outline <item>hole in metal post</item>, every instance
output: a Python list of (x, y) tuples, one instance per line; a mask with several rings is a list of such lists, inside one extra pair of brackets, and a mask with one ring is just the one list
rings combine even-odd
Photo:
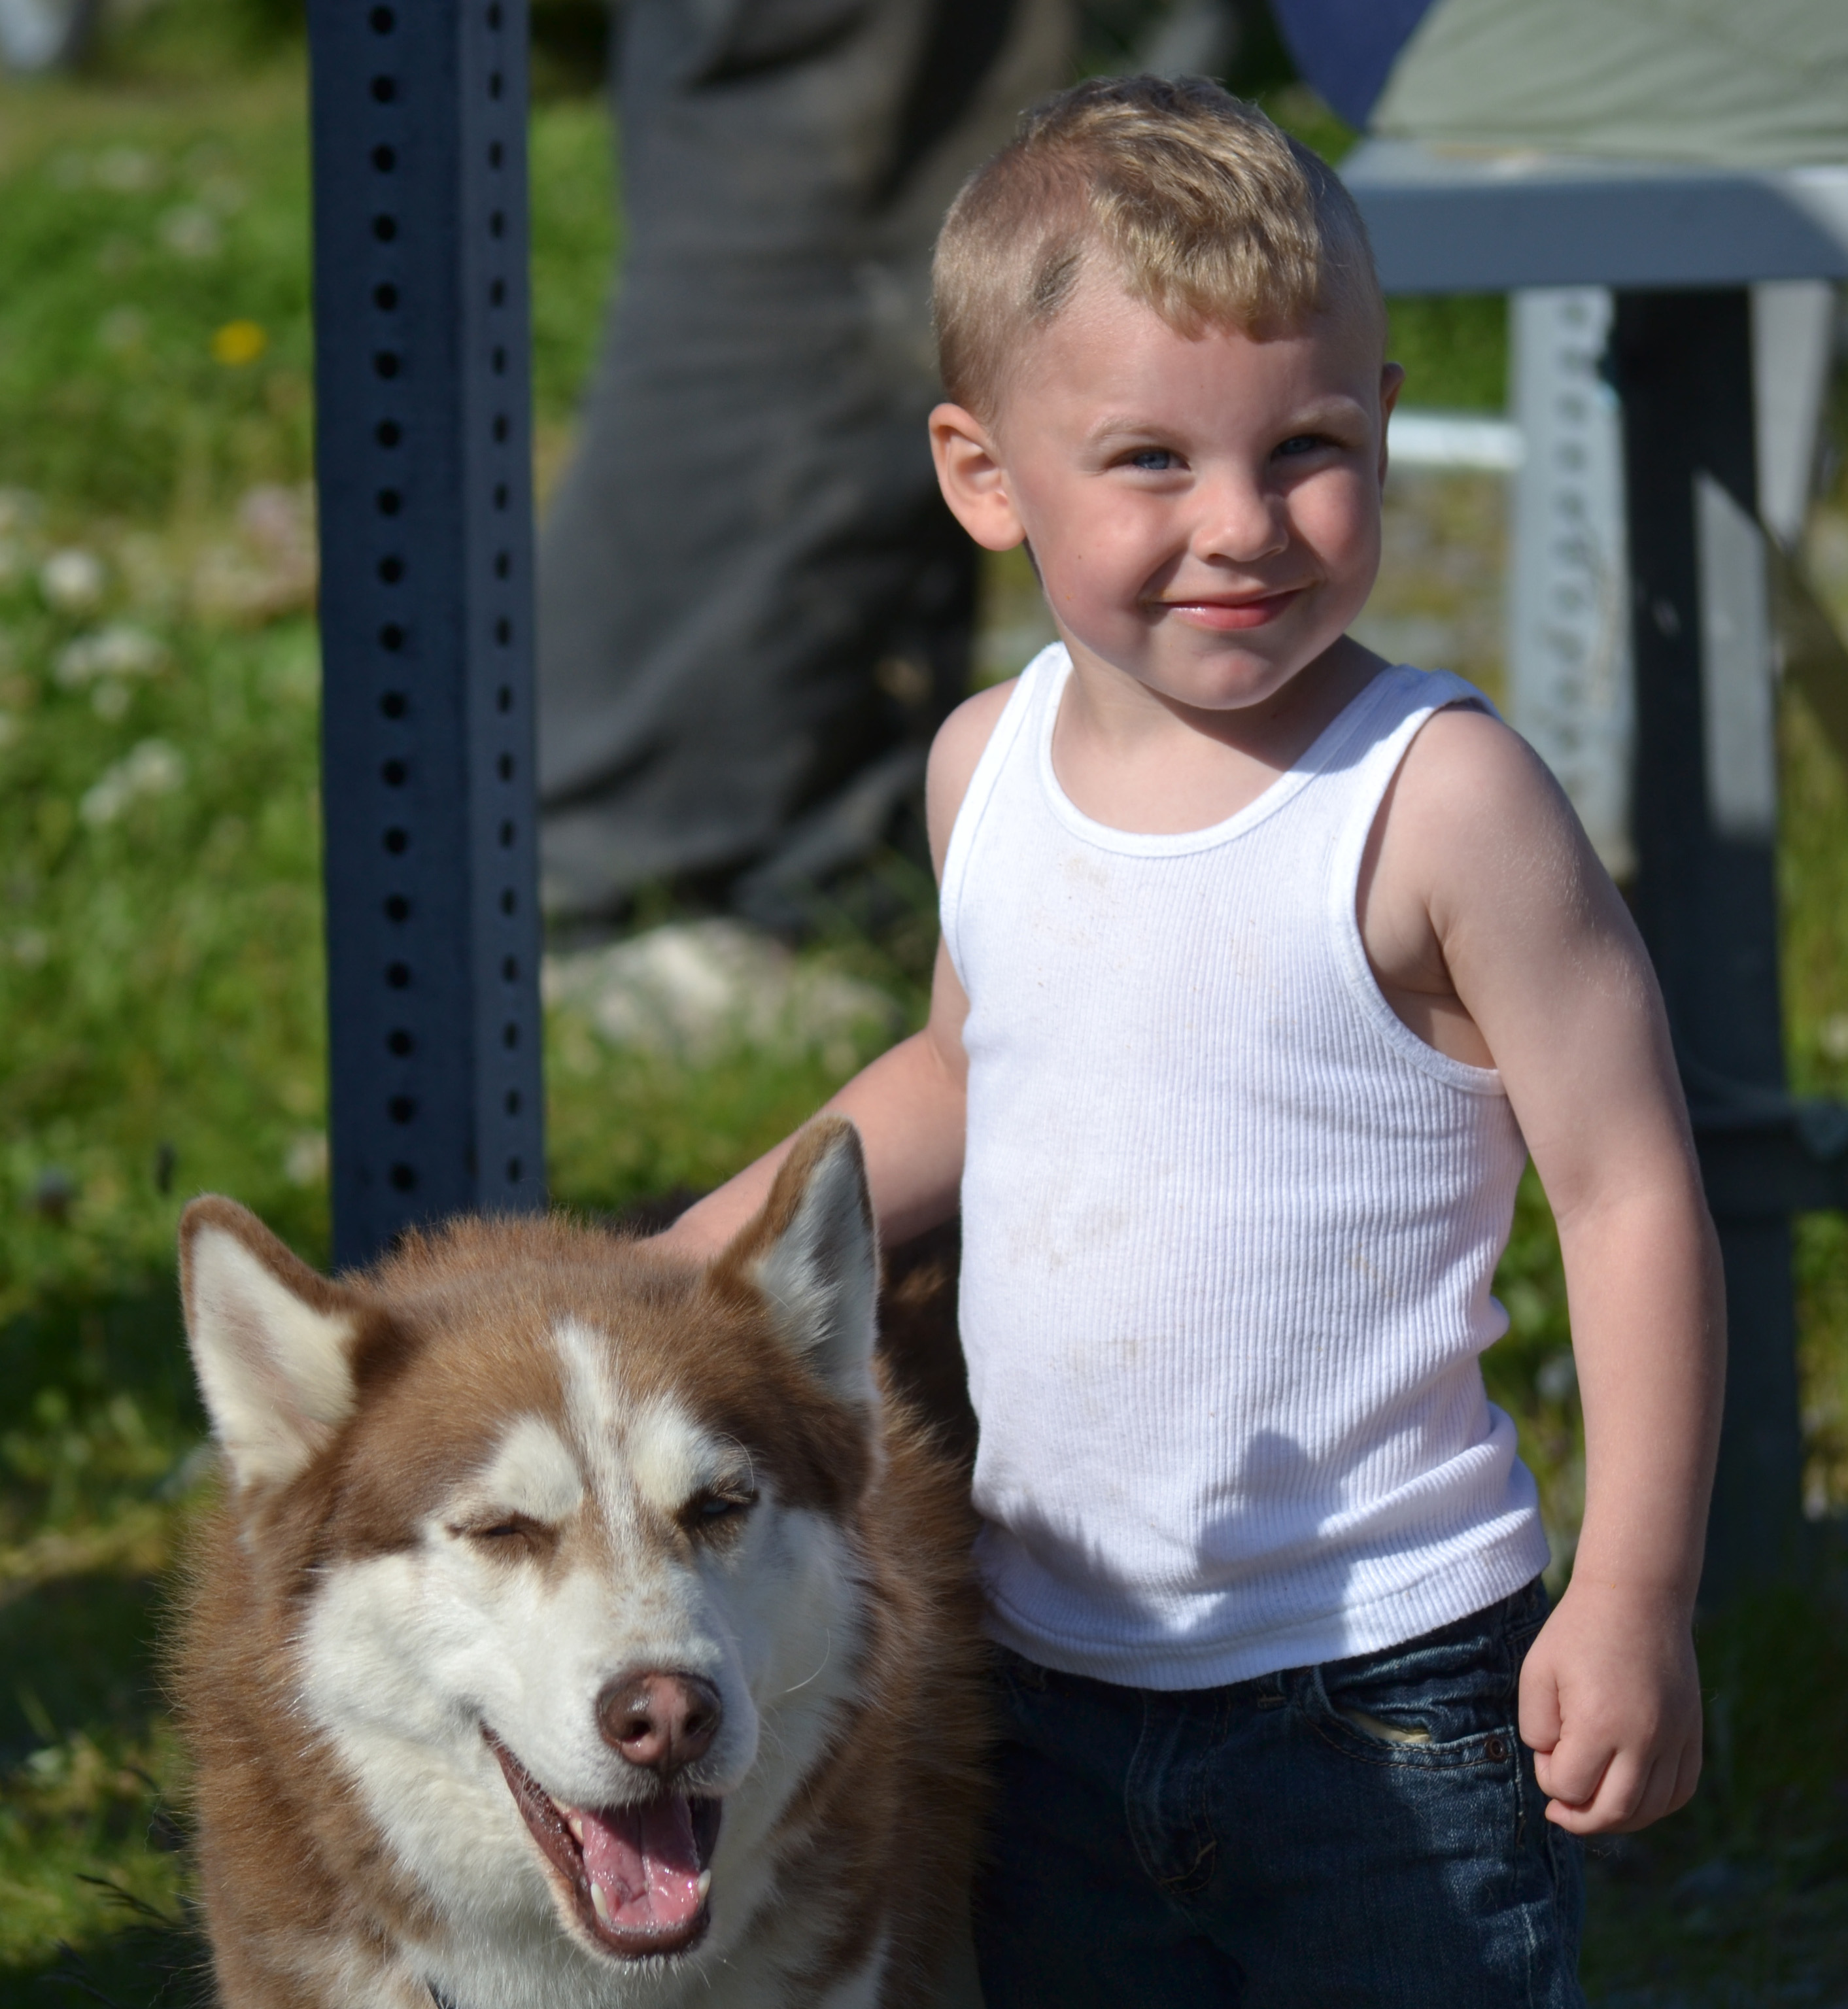
[(510, 1183), (517, 1183), (522, 1179), (523, 1171), (522, 1161), (515, 1156), (507, 1161), (507, 1177)]
[(405, 631), (399, 624), (388, 622), (381, 628), (378, 638), (381, 647), (388, 651), (395, 653), (402, 650), (405, 639)]
[(501, 910), (504, 915), (510, 916), (516, 911), (517, 897), (514, 889), (510, 888), (503, 889), (500, 900)]
[(373, 366), (376, 374), (382, 379), (392, 379), (398, 374), (402, 360), (397, 353), (387, 350), (376, 353), (373, 358)]
[(380, 514), (389, 516), (398, 515), (402, 505), (402, 497), (397, 491), (388, 488), (378, 491), (375, 499), (377, 508)]
[(515, 771), (515, 763), (513, 756), (509, 753), (504, 753), (497, 758), (497, 768), (501, 779), (504, 782), (512, 781)]
[(522, 1098), (519, 1090), (508, 1090), (505, 1095), (504, 1105), (506, 1114), (515, 1115), (519, 1114), (522, 1107)]
[(392, 758), (384, 762), (381, 768), (381, 778), (388, 787), (399, 787), (404, 785), (408, 777), (408, 765), (402, 759)]
[(395, 79), (388, 76), (381, 75), (373, 77), (370, 87), (371, 94), (375, 101), (383, 104), (393, 102), (396, 96), (396, 83)]
[(502, 96), (505, 82), (501, 73), (496, 71), (490, 73), (488, 80), (488, 94), (490, 99), (497, 100)]
[(384, 832), (383, 842), (387, 851), (394, 855), (401, 855), (407, 850), (409, 841), (409, 832), (399, 827), (392, 827)]
[(388, 691), (381, 696), (380, 707), (384, 716), (394, 720), (401, 719), (407, 714), (408, 703), (405, 695), (401, 692)]
[(505, 414), (497, 414), (494, 420), (491, 430), (494, 439), (497, 442), (504, 442), (508, 438), (510, 429), (508, 419)]
[(512, 849), (515, 840), (516, 831), (515, 824), (511, 820), (504, 820), (499, 827), (498, 835), (501, 847), (504, 849)]
[(387, 420), (381, 422), (375, 430), (375, 440), (381, 447), (388, 449), (395, 448), (402, 442), (402, 433), (400, 425), (395, 420)]
[(386, 1042), (388, 1049), (394, 1055), (402, 1058), (409, 1055), (414, 1050), (415, 1042), (412, 1034), (406, 1029), (398, 1028), (389, 1032)]
[(497, 307), (504, 304), (506, 298), (506, 286), (504, 280), (497, 278), (491, 284), (490, 289), (490, 304)]
[(412, 978), (412, 973), (408, 964), (402, 961), (395, 961), (388, 966), (385, 973), (386, 982), (390, 987), (400, 990), (409, 987)]
[(384, 5), (373, 7), (369, 16), (370, 25), (375, 34), (383, 35), (390, 34), (395, 26), (395, 16), (391, 9)]
[(498, 579), (504, 579), (509, 576), (511, 569), (511, 555), (504, 551), (497, 555), (494, 562), (494, 573)]
[(491, 169), (500, 169), (504, 163), (504, 151), (502, 144), (497, 140), (490, 144), (487, 157)]
[(508, 365), (508, 354), (504, 347), (497, 346), (493, 350), (490, 360), (491, 367), (494, 374), (504, 375)]
[(396, 286), (388, 282), (383, 282), (374, 287), (372, 296), (375, 307), (384, 313), (395, 310), (398, 303), (398, 293)]
[(512, 632), (511, 623), (506, 618), (501, 618), (496, 622), (494, 630), (495, 640), (501, 647), (508, 646), (511, 643)]
[(519, 978), (519, 964), (516, 958), (509, 956), (504, 958), (501, 968), (503, 980), (510, 983), (517, 982)]
[(373, 236), (380, 242), (389, 242), (394, 240), (397, 234), (398, 227), (396, 219), (390, 214), (381, 214), (373, 218), (372, 227)]
[(508, 507), (509, 493), (508, 484), (502, 483), (496, 485), (493, 493), (494, 506), (497, 511), (504, 511)]
[(392, 1121), (401, 1125), (409, 1124), (414, 1119), (417, 1106), (414, 1098), (409, 1096), (401, 1095), (391, 1097), (388, 1104), (388, 1111)]
[(388, 897), (384, 904), (384, 910), (388, 919), (395, 923), (402, 923), (409, 919), (411, 911), (410, 901), (403, 895), (393, 895)]
[(374, 147), (371, 155), (372, 163), (376, 171), (384, 173), (394, 172), (396, 164), (396, 155), (394, 149), (386, 145), (381, 144)]
[(504, 1047), (509, 1050), (517, 1049), (519, 1041), (519, 1028), (517, 1022), (509, 1021), (504, 1026), (502, 1036)]
[(414, 1168), (406, 1163), (400, 1162), (392, 1165), (389, 1175), (390, 1182), (393, 1187), (401, 1192), (413, 1189), (416, 1183), (416, 1175)]
[(513, 703), (513, 693), (511, 686), (501, 685), (497, 692), (497, 708), (502, 714), (511, 712)]
[(504, 212), (495, 211), (490, 214), (489, 225), (490, 236), (497, 239), (504, 236), (506, 220)]
[(403, 579), (405, 569), (404, 561), (394, 555), (380, 561), (377, 570), (379, 578), (385, 583), (395, 584)]

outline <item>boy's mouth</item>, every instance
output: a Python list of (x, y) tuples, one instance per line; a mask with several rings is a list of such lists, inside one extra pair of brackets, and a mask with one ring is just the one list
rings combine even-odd
[(1300, 596), (1304, 588), (1292, 588), (1265, 594), (1234, 598), (1213, 597), (1166, 599), (1158, 603), (1167, 614), (1195, 626), (1220, 632), (1234, 632), (1263, 626), (1280, 616)]

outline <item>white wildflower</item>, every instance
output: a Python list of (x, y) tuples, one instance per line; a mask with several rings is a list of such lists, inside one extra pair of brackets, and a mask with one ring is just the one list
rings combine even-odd
[(184, 784), (186, 771), (183, 756), (168, 742), (154, 738), (138, 744), (125, 759), (110, 767), (83, 795), (79, 805), (79, 814), (86, 823), (99, 828), (115, 820), (132, 803), (140, 799), (173, 792)]
[(207, 209), (189, 204), (168, 211), (159, 221), (159, 236), (165, 247), (179, 257), (197, 262), (216, 257), (222, 248), (223, 234), (218, 219)]
[(156, 158), (143, 150), (127, 146), (119, 146), (107, 150), (96, 161), (92, 172), (95, 183), (115, 193), (140, 193), (155, 186), (161, 178), (161, 165)]
[(147, 336), (147, 317), (136, 307), (124, 306), (112, 309), (101, 317), (97, 327), (97, 339), (101, 347), (112, 353), (122, 355), (140, 347)]
[(82, 547), (65, 547), (50, 554), (40, 569), (40, 585), (47, 601), (58, 611), (73, 612), (86, 611), (95, 606), (102, 598), (106, 577), (103, 562), (95, 554)]
[(102, 677), (117, 679), (150, 676), (160, 671), (168, 659), (165, 645), (145, 629), (129, 623), (117, 623), (74, 639), (58, 654), (54, 671), (55, 680), (64, 689), (79, 689)]

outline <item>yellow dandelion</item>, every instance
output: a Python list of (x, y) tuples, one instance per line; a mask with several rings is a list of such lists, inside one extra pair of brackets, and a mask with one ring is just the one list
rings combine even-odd
[(211, 337), (211, 350), (215, 360), (223, 365), (236, 367), (248, 365), (261, 355), (267, 346), (268, 338), (266, 331), (260, 324), (248, 320), (235, 320), (218, 328)]

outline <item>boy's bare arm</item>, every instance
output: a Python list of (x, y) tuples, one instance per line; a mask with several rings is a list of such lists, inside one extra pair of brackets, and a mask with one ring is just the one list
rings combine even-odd
[[(959, 1027), (968, 1008), (946, 953), (940, 944), (930, 1020), (923, 1029), (890, 1049), (849, 1081), (824, 1107), (853, 1119), (861, 1132), (873, 1204), (883, 1242), (901, 1242), (948, 1217), (957, 1205), (963, 1153), (964, 1084)], [(704, 1259), (718, 1253), (761, 1206), (793, 1140), (786, 1139), (682, 1215), (657, 1241), (663, 1249)]]
[(1634, 926), (1552, 778), (1518, 738), (1483, 713), (1446, 712), (1431, 721), (1407, 756), (1379, 833), (1363, 929), (1384, 989), (1428, 998), (1436, 1016), (1459, 1004), (1498, 1067), (1559, 1225), (1587, 1434), (1586, 1511), (1571, 1585), (1528, 1658), (1520, 1715), (1553, 1820), (1579, 1834), (1630, 1830), (1677, 1808), (1691, 1795), (1699, 1769), (1702, 1720), (1690, 1629), (1715, 1452), (1723, 1371), (1723, 1301), (1717, 1244), (1705, 1206), (1659, 992)]
[[(966, 1064), (961, 1037), (968, 1002), (944, 946), (939, 943), (929, 1015), (924, 1029), (887, 1051), (856, 1075), (824, 1107), (853, 1120), (862, 1134), (873, 1200), (883, 1240), (899, 1243), (949, 1217), (958, 1203), (964, 1149)], [(926, 806), (934, 867), (940, 881), (951, 830), (977, 762), (1013, 686), (1009, 683), (985, 690), (960, 707), (941, 728), (933, 746), (926, 784)], [(692, 1208), (657, 1241), (665, 1249), (701, 1258), (715, 1255), (761, 1206), (792, 1140), (786, 1139)]]

